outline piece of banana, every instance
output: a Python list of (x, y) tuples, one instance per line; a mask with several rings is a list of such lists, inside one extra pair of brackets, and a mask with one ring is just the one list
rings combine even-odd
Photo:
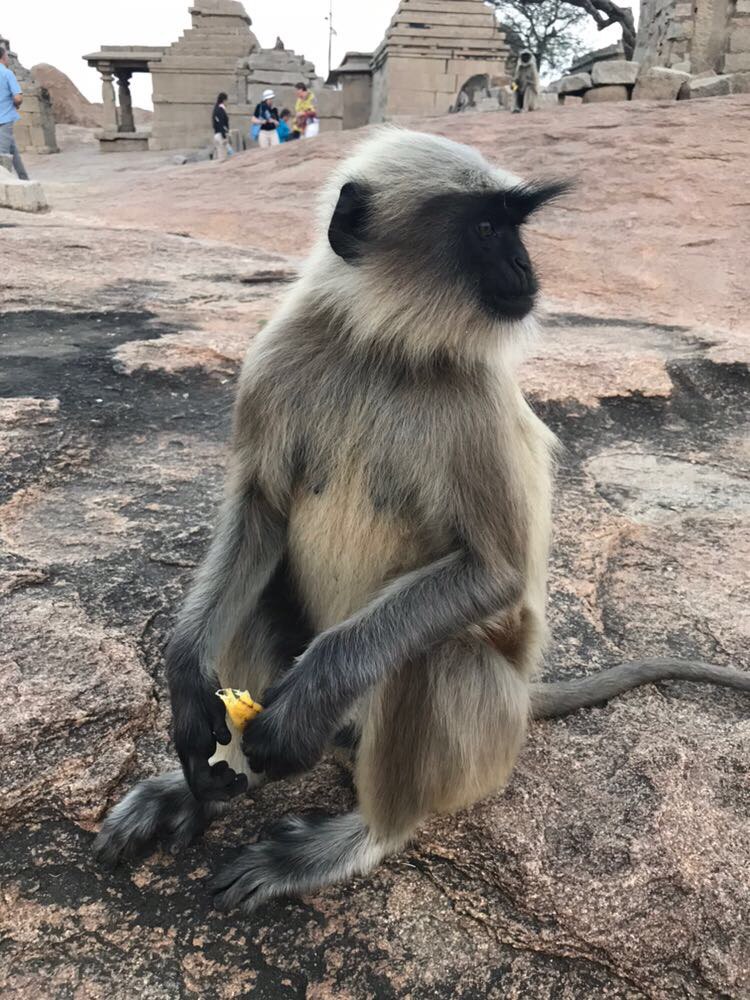
[(234, 726), (241, 730), (261, 712), (262, 706), (254, 701), (247, 690), (243, 691), (230, 688), (217, 690), (216, 694), (224, 703), (228, 714)]

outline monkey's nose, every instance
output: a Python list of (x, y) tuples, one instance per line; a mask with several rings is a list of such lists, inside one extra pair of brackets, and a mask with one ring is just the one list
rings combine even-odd
[(529, 294), (535, 291), (535, 283), (530, 260), (526, 258), (518, 255), (512, 258), (510, 270), (513, 278), (513, 282), (517, 287), (518, 294)]

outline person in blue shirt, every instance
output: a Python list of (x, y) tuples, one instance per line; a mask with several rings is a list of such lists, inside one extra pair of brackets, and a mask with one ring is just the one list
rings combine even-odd
[(9, 54), (4, 47), (0, 45), (0, 154), (12, 156), (14, 169), (19, 177), (24, 180), (28, 180), (28, 176), (16, 145), (13, 134), (13, 124), (20, 119), (18, 110), (23, 100), (20, 87), (14, 74), (9, 67)]
[(279, 140), (282, 143), (289, 141), (292, 131), (289, 123), (291, 116), (291, 111), (288, 109), (283, 109), (280, 115), (279, 122), (277, 129)]
[(24, 166), (13, 136), (13, 124), (21, 117), (18, 112), (23, 99), (16, 75), (10, 67), (10, 58), (6, 49), (0, 44), (0, 153), (13, 157), (13, 168), (22, 181), (27, 181), (29, 177)]

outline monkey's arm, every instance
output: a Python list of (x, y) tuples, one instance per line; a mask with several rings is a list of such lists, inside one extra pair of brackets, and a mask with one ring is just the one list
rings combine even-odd
[(536, 683), (531, 686), (532, 717), (536, 719), (563, 717), (580, 709), (604, 704), (614, 697), (638, 686), (662, 680), (685, 680), (715, 684), (743, 691), (750, 692), (750, 674), (730, 667), (717, 666), (698, 661), (684, 661), (667, 658), (656, 658), (647, 660), (627, 662), (592, 675), (565, 681)]
[(290, 671), (263, 696), (264, 711), (245, 732), (244, 748), (252, 769), (277, 777), (313, 766), (346, 710), (390, 671), (432, 645), (516, 603), (522, 594), (522, 577), (508, 563), (495, 559), (491, 568), (473, 551), (464, 548), (394, 581), (354, 616), (320, 634)]
[(172, 703), (174, 743), (193, 795), (202, 800), (225, 800), (243, 791), (247, 783), (244, 775), (236, 775), (226, 764), (208, 765), (217, 743), (229, 744), (231, 736), (226, 724), (224, 705), (215, 695), (218, 683), (214, 668), (215, 655), (233, 628), (250, 612), (281, 559), (285, 542), (285, 516), (256, 481), (242, 479), (232, 482), (231, 478), (210, 549), (197, 574), (178, 621), (166, 654), (166, 666)]

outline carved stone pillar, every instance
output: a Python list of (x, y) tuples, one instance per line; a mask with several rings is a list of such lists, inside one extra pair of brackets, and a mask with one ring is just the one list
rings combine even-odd
[(102, 120), (103, 128), (106, 130), (116, 131), (118, 127), (117, 112), (113, 82), (113, 69), (111, 64), (106, 63), (98, 66), (102, 79), (102, 97), (103, 105)]
[(132, 76), (132, 72), (127, 70), (117, 70), (119, 106), (119, 132), (135, 132), (135, 127), (129, 82)]

